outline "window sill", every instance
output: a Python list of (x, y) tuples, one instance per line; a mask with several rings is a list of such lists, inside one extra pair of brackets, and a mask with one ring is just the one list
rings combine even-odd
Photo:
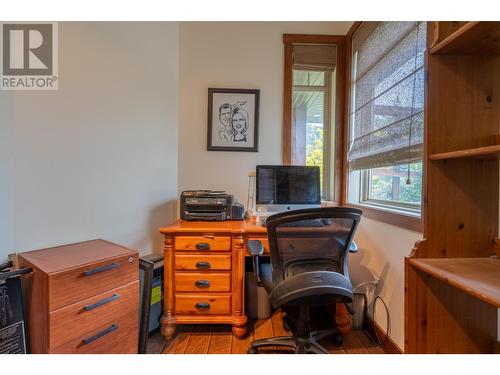
[(359, 204), (347, 203), (345, 206), (357, 208), (363, 210), (363, 215), (371, 219), (389, 224), (413, 231), (422, 233), (422, 221), (421, 217), (416, 216), (409, 214), (407, 214), (396, 212), (370, 205), (363, 204)]

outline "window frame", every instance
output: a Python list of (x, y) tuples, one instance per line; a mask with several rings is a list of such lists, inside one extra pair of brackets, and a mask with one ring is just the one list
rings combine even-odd
[[(426, 179), (424, 167), (425, 163), (426, 148), (424, 147), (422, 181), (422, 202), (418, 214), (412, 210), (402, 210), (396, 205), (380, 204), (383, 202), (374, 202), (374, 200), (363, 200), (363, 195), (369, 190), (362, 187), (365, 171), (361, 171), (359, 191), (359, 203), (353, 203), (348, 201), (350, 183), (349, 178), (348, 151), (351, 128), (349, 115), (351, 106), (352, 94), (352, 65), (353, 61), (352, 46), (352, 39), (354, 34), (364, 22), (362, 21), (356, 21), (346, 35), (346, 58), (345, 91), (344, 122), (346, 125), (344, 129), (343, 174), (343, 179), (341, 205), (354, 207), (362, 209), (365, 216), (374, 220), (379, 221), (417, 232), (423, 232), (423, 224), (425, 193), (425, 183)], [(424, 103), (424, 130), (427, 109)], [(425, 77), (427, 77), (427, 63), (425, 63), (424, 68)], [(424, 88), (425, 94), (427, 89), (427, 79), (425, 79)]]
[(333, 175), (328, 177), (331, 183), (329, 195), (332, 199), (323, 203), (327, 205), (340, 205), (342, 200), (342, 193), (345, 182), (343, 177), (344, 173), (344, 166), (345, 144), (344, 140), (345, 132), (344, 127), (345, 90), (346, 36), (342, 35), (288, 34), (283, 34), (284, 54), (283, 117), (283, 128), (282, 161), (284, 165), (292, 165), (293, 126), (292, 121), (293, 44), (335, 44), (337, 47), (337, 58), (335, 82), (335, 87), (332, 87), (335, 93), (335, 101), (333, 110), (329, 111), (336, 117), (331, 121), (333, 134), (330, 134), (329, 139), (333, 139), (333, 143), (328, 146), (331, 150), (333, 145), (333, 152), (328, 163), (333, 162), (328, 169)]

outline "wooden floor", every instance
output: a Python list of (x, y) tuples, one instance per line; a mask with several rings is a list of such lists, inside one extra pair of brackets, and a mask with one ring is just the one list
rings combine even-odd
[[(245, 338), (239, 339), (232, 335), (231, 326), (227, 325), (183, 325), (178, 327), (175, 336), (169, 342), (165, 342), (159, 334), (151, 337), (147, 353), (180, 354), (245, 354), (251, 342), (256, 339), (290, 335), (282, 326), (281, 311), (276, 311), (270, 318), (257, 320), (249, 322), (249, 332)], [(365, 331), (355, 330), (344, 338), (344, 344), (338, 347), (329, 342), (328, 338), (320, 343), (332, 353), (347, 354), (383, 354), (382, 350)], [(267, 349), (265, 353), (290, 353), (289, 349), (279, 347)]]

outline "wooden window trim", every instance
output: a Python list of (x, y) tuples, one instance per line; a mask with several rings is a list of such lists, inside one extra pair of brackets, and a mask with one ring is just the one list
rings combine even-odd
[[(363, 22), (359, 21), (354, 23), (346, 36), (345, 57), (346, 55), (345, 72), (344, 98), (343, 119), (344, 124), (343, 129), (343, 141), (342, 177), (341, 206), (357, 207), (362, 210), (365, 216), (371, 219), (389, 224), (413, 231), (418, 232), (423, 232), (423, 222), (422, 218), (413, 217), (398, 213), (388, 211), (374, 207), (359, 204), (355, 204), (347, 202), (348, 192), (349, 169), (348, 162), (349, 117), (350, 96), (352, 61), (352, 38), (357, 29), (361, 26)], [(421, 215), (425, 214), (422, 207)]]
[(348, 203), (341, 206), (352, 207), (357, 208), (362, 210), (365, 217), (388, 224), (396, 226), (416, 232), (422, 232), (422, 222), (421, 218), (413, 217), (398, 213), (393, 212), (389, 212), (366, 205), (358, 204)]
[(284, 52), (284, 81), (283, 104), (283, 151), (282, 160), (284, 165), (291, 165), (292, 161), (292, 109), (293, 47), (293, 43), (312, 44), (335, 44), (337, 47), (336, 79), (335, 124), (335, 130), (334, 164), (333, 168), (334, 174), (333, 183), (334, 187), (333, 196), (333, 201), (338, 204), (341, 200), (344, 182), (343, 181), (344, 139), (344, 129), (345, 87), (344, 87), (346, 75), (345, 65), (346, 57), (346, 36), (340, 35), (286, 34), (283, 34)]

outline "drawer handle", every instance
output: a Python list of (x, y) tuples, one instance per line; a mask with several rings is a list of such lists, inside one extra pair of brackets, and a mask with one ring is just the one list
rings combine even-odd
[(93, 269), (85, 271), (82, 273), (86, 276), (90, 276), (95, 274), (98, 273), (113, 269), (120, 267), (118, 263), (111, 263), (111, 264), (103, 266)]
[(209, 269), (211, 268), (211, 264), (208, 262), (200, 261), (196, 263), (196, 267), (199, 269)]
[(196, 286), (202, 288), (206, 288), (210, 287), (210, 281), (206, 280), (197, 280), (195, 283)]
[(196, 303), (195, 307), (198, 309), (208, 309), (210, 308), (210, 304), (206, 302), (198, 302), (200, 303)]
[(196, 249), (200, 251), (209, 251), (210, 249), (210, 244), (208, 243), (197, 243), (195, 246)]
[(82, 343), (85, 345), (89, 344), (94, 341), (118, 329), (118, 325), (116, 324), (112, 324), (111, 326), (104, 330), (100, 332), (93, 336), (83, 340), (82, 339)]
[(94, 309), (98, 307), (106, 304), (112, 301), (120, 298), (120, 295), (118, 294), (113, 294), (113, 295), (109, 297), (95, 303), (91, 305), (87, 305), (83, 307), (84, 312), (85, 311), (89, 311)]

